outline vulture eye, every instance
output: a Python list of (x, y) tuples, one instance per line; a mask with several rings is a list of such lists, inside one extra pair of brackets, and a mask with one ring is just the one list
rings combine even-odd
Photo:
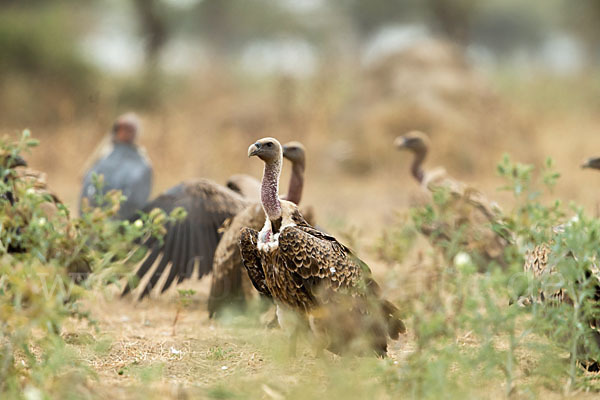
[(272, 143), (271, 142), (267, 142), (265, 145), (267, 146), (265, 147), (271, 147), (272, 145)]

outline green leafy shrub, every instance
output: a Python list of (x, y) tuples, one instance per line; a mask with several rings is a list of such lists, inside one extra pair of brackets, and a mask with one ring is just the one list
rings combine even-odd
[[(412, 398), (471, 397), (486, 393), (490, 396), (514, 395), (537, 397), (543, 389), (566, 393), (576, 390), (595, 388), (584, 369), (577, 365), (600, 359), (598, 332), (590, 326), (597, 326), (600, 291), (597, 268), (600, 221), (586, 216), (582, 208), (572, 204), (566, 207), (559, 201), (550, 200), (553, 188), (559, 178), (552, 161), (548, 160), (538, 176), (532, 166), (513, 163), (507, 155), (498, 166), (498, 174), (506, 180), (504, 189), (512, 192), (515, 199), (514, 207), (489, 224), (490, 228), (509, 236), (511, 240), (503, 252), (504, 267), (481, 270), (477, 264), (481, 261), (470, 249), (464, 247), (464, 229), (444, 230), (443, 250), (451, 255), (441, 259), (432, 254), (431, 260), (423, 262), (421, 267), (434, 270), (427, 277), (427, 289), (403, 293), (402, 303), (411, 319), (409, 325), (416, 338), (416, 346), (399, 369), (389, 365), (386, 381), (391, 391), (409, 393)], [(414, 226), (420, 230), (423, 225), (444, 226), (455, 199), (442, 192), (434, 195), (432, 204), (412, 211)], [(533, 249), (543, 243), (551, 250), (548, 263), (553, 272), (536, 279), (523, 271), (523, 263)], [(523, 307), (516, 301), (524, 295), (533, 300), (529, 306)], [(404, 252), (398, 252), (390, 245), (387, 253), (399, 255), (399, 262), (404, 260)], [(558, 301), (555, 294), (559, 291), (566, 294), (565, 301)]]
[[(61, 335), (61, 326), (65, 319), (74, 317), (87, 319), (93, 325), (92, 316), (83, 308), (79, 300), (91, 293), (88, 289), (104, 287), (107, 283), (117, 283), (124, 275), (129, 274), (145, 252), (136, 243), (150, 235), (161, 236), (164, 232), (164, 224), (181, 215), (181, 210), (176, 210), (172, 216), (166, 216), (163, 211), (155, 210), (134, 223), (114, 220), (122, 196), (117, 192), (107, 193), (103, 208), (90, 209), (79, 218), (73, 218), (65, 205), (56, 202), (50, 195), (40, 192), (33, 181), (18, 177), (11, 168), (2, 167), (0, 189), (6, 195), (0, 196), (0, 344), (0, 398), (19, 398), (28, 394), (58, 398), (72, 398), (85, 397), (85, 383), (92, 375), (85, 365), (72, 354)], [(19, 141), (13, 142), (6, 138), (0, 139), (0, 154), (16, 156), (38, 145), (26, 130)], [(7, 192), (13, 193), (14, 205), (8, 199)]]

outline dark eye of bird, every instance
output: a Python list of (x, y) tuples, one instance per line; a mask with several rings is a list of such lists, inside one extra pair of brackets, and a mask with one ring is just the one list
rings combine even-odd
[(268, 147), (271, 147), (272, 145), (272, 143), (271, 142), (267, 142), (265, 145)]

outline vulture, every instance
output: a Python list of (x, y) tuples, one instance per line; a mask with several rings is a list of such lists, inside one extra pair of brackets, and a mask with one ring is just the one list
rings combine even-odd
[[(526, 253), (523, 269), (525, 273), (530, 275), (535, 279), (540, 279), (550, 274), (554, 273), (555, 269), (553, 265), (548, 264), (551, 254), (551, 247), (549, 243), (543, 243), (537, 245), (530, 251)], [(551, 294), (539, 293), (539, 300), (544, 301), (547, 297), (558, 301), (563, 301), (569, 298), (564, 290), (561, 289)], [(595, 158), (590, 158), (581, 165), (581, 169), (595, 169), (600, 170), (600, 157)], [(517, 301), (521, 305), (525, 305), (532, 302), (534, 299), (522, 297)], [(565, 224), (553, 227), (553, 232), (556, 234), (564, 231)], [(594, 270), (586, 271), (586, 276), (594, 275), (598, 275)], [(573, 253), (569, 252), (561, 257), (574, 257)], [(599, 279), (598, 292), (600, 296), (600, 281)]]
[[(550, 263), (552, 250), (548, 244), (544, 243), (537, 246), (526, 254), (525, 261), (523, 268), (525, 274), (538, 281), (549, 280), (552, 290), (549, 294), (541, 288), (535, 299), (531, 296), (520, 296), (517, 301), (517, 304), (522, 307), (528, 306), (534, 302), (543, 303), (548, 303), (549, 305), (561, 303), (573, 305), (574, 303), (563, 281), (566, 278), (562, 277), (551, 278), (557, 273), (555, 264)], [(592, 301), (599, 305), (600, 301), (600, 270), (594, 261), (589, 266), (585, 267), (581, 281), (576, 281), (574, 285), (584, 285), (586, 281), (590, 284), (594, 295), (586, 301)], [(589, 352), (583, 343), (578, 343), (578, 352), (581, 356), (579, 361), (583, 367), (589, 371), (596, 372), (600, 371), (600, 363), (596, 360), (586, 356)], [(586, 321), (590, 328), (589, 337), (596, 345), (600, 350), (600, 319), (593, 317), (587, 317)], [(572, 252), (569, 252), (562, 257), (569, 257), (576, 258)], [(554, 227), (555, 232), (562, 227)]]
[(253, 201), (259, 201), (260, 197), (260, 181), (253, 177), (248, 175), (242, 174), (234, 174), (227, 180), (226, 185), (228, 188), (236, 192), (246, 198)]
[(438, 191), (446, 191), (450, 197), (450, 203), (453, 207), (451, 221), (423, 223), (418, 227), (421, 232), (428, 237), (434, 245), (441, 245), (445, 252), (447, 247), (442, 244), (451, 242), (453, 233), (460, 229), (463, 235), (461, 247), (484, 256), (485, 261), (494, 260), (504, 266), (503, 250), (510, 242), (510, 235), (505, 232), (498, 232), (492, 229), (492, 225), (501, 221), (501, 211), (498, 205), (485, 198), (480, 192), (448, 176), (444, 169), (440, 168), (430, 171), (425, 171), (422, 164), (426, 158), (430, 143), (429, 138), (424, 133), (417, 131), (411, 131), (405, 135), (397, 137), (393, 143), (398, 150), (407, 150), (413, 153), (414, 157), (410, 170), (412, 175), (423, 188), (432, 194)]
[[(552, 257), (551, 244), (547, 243), (537, 244), (531, 251), (526, 252), (523, 268), (524, 273), (536, 280), (550, 279), (556, 272), (556, 265), (550, 262)], [(534, 302), (555, 304), (560, 303), (573, 304), (571, 297), (565, 287), (561, 287), (555, 284), (551, 293), (540, 290), (536, 297), (528, 296), (520, 296), (517, 301), (518, 306), (527, 306)], [(591, 279), (593, 294), (592, 302), (600, 303), (600, 270), (594, 259), (590, 265), (586, 267), (583, 272), (583, 276), (586, 281)], [(589, 318), (587, 322), (591, 330), (592, 338), (600, 349), (600, 320), (593, 318)], [(584, 169), (593, 169), (600, 170), (600, 157), (593, 157), (585, 161), (580, 167)], [(589, 371), (597, 372), (600, 371), (600, 365), (598, 360), (592, 360), (588, 359), (582, 361), (582, 365)], [(571, 251), (567, 251), (566, 254), (560, 255), (557, 259), (563, 259), (566, 257), (577, 258)], [(564, 231), (565, 225), (553, 226), (554, 233), (559, 233)], [(586, 354), (585, 348), (579, 348), (579, 354)], [(565, 278), (561, 278), (555, 282), (561, 282)], [(584, 282), (576, 282), (576, 284), (581, 284)]]
[(175, 281), (179, 283), (191, 277), (196, 267), (198, 280), (212, 271), (214, 253), (221, 236), (220, 228), (226, 220), (231, 218), (247, 207), (250, 202), (239, 194), (226, 187), (206, 179), (198, 179), (183, 182), (168, 190), (143, 207), (141, 211), (147, 213), (158, 207), (168, 214), (176, 208), (181, 207), (188, 213), (184, 219), (169, 224), (162, 241), (154, 237), (149, 238), (143, 245), (149, 252), (136, 272), (136, 282), (129, 282), (122, 293), (124, 297), (156, 265), (140, 296), (140, 300), (149, 294), (170, 266), (167, 277), (161, 289), (161, 293), (167, 290)]
[[(265, 215), (260, 203), (260, 181), (259, 183), (256, 198), (257, 200), (225, 224), (223, 236), (215, 252), (211, 289), (208, 304), (209, 315), (211, 318), (224, 307), (233, 305), (239, 308), (244, 308), (246, 297), (243, 290), (250, 284), (246, 280), (239, 247), (240, 231), (243, 227), (249, 227), (259, 231), (265, 223)], [(301, 143), (291, 142), (283, 145), (283, 156), (292, 162), (292, 170), (287, 195), (284, 199), (291, 201), (296, 204), (300, 203), (304, 183), (305, 157), (305, 148)], [(244, 175), (236, 175), (240, 177), (247, 177)]]
[[(79, 209), (81, 214), (85, 198), (93, 206), (98, 206), (97, 197), (111, 190), (120, 190), (126, 199), (121, 205), (118, 214), (118, 218), (127, 219), (135, 215), (147, 203), (152, 187), (152, 168), (149, 160), (144, 150), (135, 143), (139, 129), (139, 123), (137, 117), (131, 113), (120, 116), (112, 127), (112, 145), (86, 173), (84, 177), (80, 196)], [(102, 193), (98, 193), (93, 181), (94, 174), (103, 176), (103, 182)]]
[(395, 339), (406, 330), (397, 308), (381, 296), (380, 290), (367, 265), (333, 237), (318, 230), (309, 225), (293, 202), (280, 199), (278, 194), (282, 160), (282, 147), (276, 139), (264, 138), (251, 145), (248, 150), (248, 156), (258, 156), (264, 163), (264, 170), (261, 186), (261, 204), (265, 214), (265, 223), (260, 231), (247, 227), (241, 229), (240, 247), (243, 263), (254, 287), (262, 294), (272, 298), (276, 304), (279, 323), (284, 330), (292, 330), (291, 353), (295, 352), (295, 339), (300, 327), (308, 325), (318, 340), (321, 349), (326, 348), (335, 353), (341, 354), (355, 350), (361, 352), (373, 352), (382, 357), (387, 353), (388, 338)]

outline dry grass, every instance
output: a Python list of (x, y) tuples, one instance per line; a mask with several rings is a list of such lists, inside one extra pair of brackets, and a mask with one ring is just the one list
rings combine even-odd
[[(63, 328), (65, 340), (92, 369), (97, 375), (97, 381), (90, 382), (90, 386), (113, 398), (137, 397), (142, 393), (153, 398), (178, 397), (183, 393), (199, 394), (217, 398), (214, 392), (225, 388), (235, 394), (245, 390), (258, 390), (266, 399), (293, 393), (309, 382), (319, 383), (318, 377), (334, 366), (344, 369), (349, 361), (329, 354), (325, 359), (316, 358), (314, 350), (306, 340), (300, 342), (299, 356), (292, 360), (287, 355), (286, 336), (278, 329), (270, 329), (252, 317), (238, 317), (217, 321), (209, 321), (204, 299), (209, 285), (205, 281), (185, 285), (199, 290), (198, 302), (181, 314), (174, 331), (173, 322), (177, 308), (174, 291), (161, 298), (134, 303), (127, 299), (99, 296), (86, 302), (98, 322), (99, 331), (95, 331), (83, 323), (73, 321)], [(390, 350), (390, 362), (401, 360), (412, 348), (410, 335), (393, 344)], [(278, 387), (269, 389), (272, 383)]]
[[(388, 112), (367, 113), (360, 132), (349, 132), (339, 120), (348, 111), (346, 82), (316, 81), (298, 84), (292, 89), (278, 82), (256, 87), (236, 86), (227, 80), (207, 88), (204, 81), (195, 82), (187, 92), (172, 99), (164, 108), (151, 114), (143, 114), (144, 130), (141, 140), (155, 166), (155, 195), (184, 179), (205, 176), (222, 183), (229, 175), (242, 172), (260, 177), (261, 164), (244, 156), (248, 145), (261, 136), (275, 136), (282, 141), (301, 140), (308, 148), (307, 184), (304, 203), (314, 206), (319, 223), (336, 234), (355, 240), (354, 247), (380, 278), (392, 274), (406, 286), (388, 288), (396, 299), (425, 290), (434, 275), (422, 266), (422, 253), (430, 251), (422, 241), (401, 266), (379, 263), (372, 247), (398, 211), (405, 209), (419, 189), (408, 174), (408, 158), (390, 147), (393, 137), (404, 132), (372, 128), (386, 125), (379, 118), (388, 118)], [(187, 284), (198, 291), (194, 306), (184, 311), (173, 331), (173, 321), (177, 308), (174, 290), (169, 295), (139, 303), (99, 294), (86, 303), (99, 323), (99, 331), (73, 320), (64, 329), (65, 338), (98, 376), (89, 383), (92, 392), (104, 398), (185, 398), (192, 397), (233, 398), (241, 392), (250, 397), (270, 399), (301, 398), (303, 387), (307, 398), (318, 396), (320, 386), (349, 375), (335, 376), (335, 369), (357, 370), (357, 376), (364, 377), (359, 364), (329, 355), (323, 360), (315, 358), (306, 343), (297, 359), (290, 361), (280, 354), (286, 339), (279, 330), (269, 330), (250, 317), (219, 322), (209, 321), (206, 311), (207, 281)], [(562, 107), (558, 98), (546, 97), (541, 86), (524, 84), (522, 89), (506, 85), (497, 90), (498, 107), (479, 114), (478, 126), (500, 121), (518, 128), (479, 137), (476, 130), (462, 132), (454, 126), (435, 128), (429, 166), (443, 165), (454, 177), (469, 182), (503, 203), (508, 197), (495, 191), (500, 182), (493, 171), (502, 153), (508, 152), (521, 161), (541, 164), (547, 156), (554, 158), (563, 176), (556, 188), (556, 197), (576, 201), (590, 210), (596, 210), (598, 192), (593, 183), (600, 179), (594, 172), (578, 170), (582, 158), (600, 154), (600, 135), (595, 134), (600, 118), (591, 108)], [(75, 210), (83, 164), (110, 125), (111, 114), (91, 109), (92, 118), (67, 122), (57, 126), (29, 126), (43, 145), (29, 157), (31, 166), (47, 172), (49, 184)], [(410, 333), (390, 349), (390, 362), (400, 361), (415, 347)], [(388, 396), (378, 392), (360, 393), (377, 387), (367, 381), (360, 390), (356, 385), (346, 385), (355, 393), (334, 392), (335, 397), (360, 398), (362, 394), (375, 398)], [(504, 393), (502, 388), (482, 388), (485, 397), (500, 397)], [(528, 90), (539, 90), (538, 96), (529, 95)], [(12, 132), (18, 127), (4, 127), (5, 132)], [(409, 123), (412, 114), (403, 110)], [(562, 82), (563, 89), (571, 86), (570, 82)], [(371, 359), (371, 364), (388, 362)], [(436, 120), (436, 115), (421, 117)]]

